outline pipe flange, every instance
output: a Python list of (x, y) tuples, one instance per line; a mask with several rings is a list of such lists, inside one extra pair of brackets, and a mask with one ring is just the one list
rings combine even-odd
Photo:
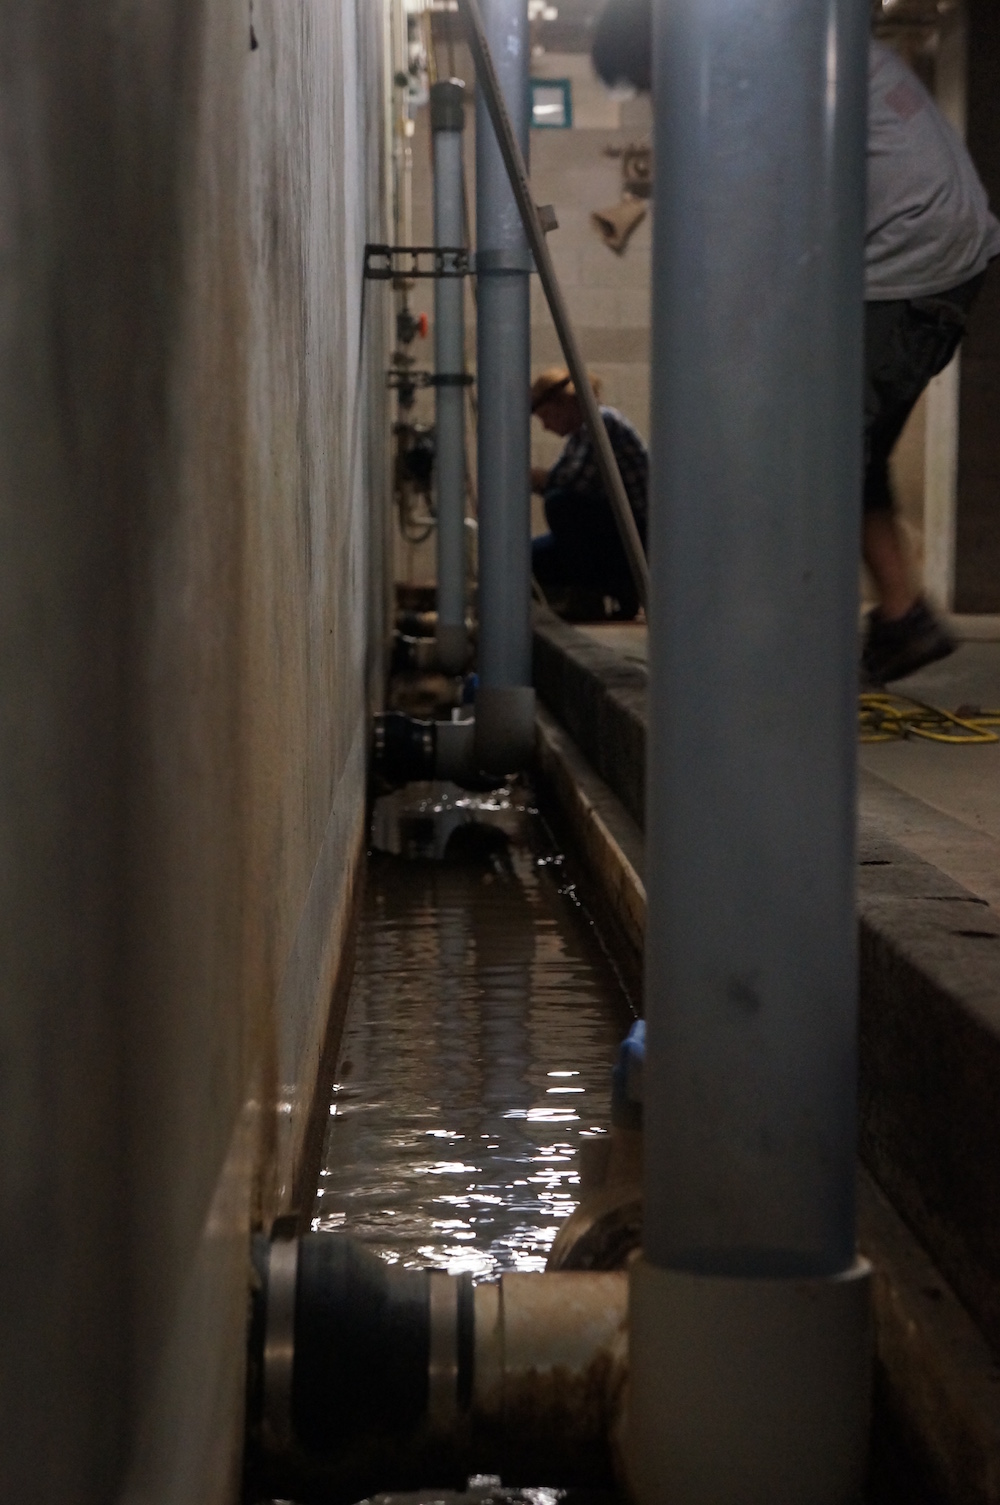
[(299, 1241), (293, 1239), (272, 1242), (269, 1255), (267, 1289), (267, 1313), (264, 1350), (263, 1397), (263, 1422), (269, 1449), (279, 1453), (288, 1452), (293, 1442), (292, 1406), (295, 1346), (295, 1322)]

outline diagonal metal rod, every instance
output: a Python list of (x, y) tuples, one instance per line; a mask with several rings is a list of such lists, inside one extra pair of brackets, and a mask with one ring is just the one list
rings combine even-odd
[(595, 449), (599, 472), (607, 493), (640, 601), (645, 609), (649, 592), (649, 572), (643, 546), (616, 460), (568, 314), (531, 189), (524, 160), (513, 131), (488, 44), (478, 0), (458, 0), (465, 21), (478, 84), (483, 93), (498, 144), (580, 406)]

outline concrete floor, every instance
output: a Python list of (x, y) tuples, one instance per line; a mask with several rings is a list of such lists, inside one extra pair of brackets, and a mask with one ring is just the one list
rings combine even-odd
[[(863, 745), (859, 749), (860, 777), (859, 799), (861, 819), (873, 821), (892, 837), (1000, 910), (1000, 744), (950, 746), (915, 738), (899, 742)], [(964, 704), (1000, 709), (1000, 617), (952, 619), (962, 644), (952, 657), (892, 686), (895, 691), (952, 711)], [(644, 624), (604, 624), (580, 628), (589, 638), (633, 661), (646, 663), (646, 629)]]

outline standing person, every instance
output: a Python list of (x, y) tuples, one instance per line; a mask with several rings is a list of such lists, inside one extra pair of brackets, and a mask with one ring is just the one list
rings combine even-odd
[[(639, 601), (611, 507), (600, 478), (595, 452), (569, 372), (564, 368), (550, 368), (537, 377), (531, 389), (531, 409), (545, 429), (567, 439), (561, 454), (552, 469), (532, 467), (532, 490), (542, 496), (549, 533), (532, 541), (532, 571), (539, 584), (569, 620), (604, 620), (607, 616), (606, 599), (612, 603), (610, 615), (614, 620), (632, 620), (638, 611)], [(648, 458), (644, 443), (632, 425), (615, 409), (602, 405), (600, 409), (644, 547), (646, 534)], [(595, 396), (600, 400), (600, 381), (590, 376)]]
[[(921, 392), (955, 355), (988, 264), (1000, 254), (1000, 224), (990, 211), (984, 189), (962, 141), (946, 121), (916, 76), (891, 49), (873, 40), (869, 56), (868, 183), (865, 267), (864, 470), (862, 552), (879, 601), (868, 617), (862, 657), (863, 676), (874, 685), (899, 679), (954, 651), (955, 642), (914, 581), (889, 479), (889, 457)], [(640, 88), (650, 88), (651, 0), (611, 0), (600, 18), (593, 46), (594, 65), (606, 83), (628, 82)]]
[(875, 585), (879, 603), (869, 615), (862, 663), (867, 679), (876, 684), (898, 679), (954, 651), (955, 642), (914, 584), (892, 493), (888, 460), (916, 401), (932, 377), (944, 369), (955, 354), (990, 261), (1000, 254), (1000, 225), (989, 210), (986, 194), (964, 146), (914, 74), (890, 47), (872, 41), (869, 66), (868, 198), (865, 255), (865, 465), (863, 503), (863, 556)]

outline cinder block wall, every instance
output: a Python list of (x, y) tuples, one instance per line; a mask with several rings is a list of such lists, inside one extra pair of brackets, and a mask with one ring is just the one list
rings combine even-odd
[[(570, 79), (573, 103), (572, 129), (536, 129), (531, 132), (532, 182), (538, 202), (554, 204), (560, 227), (548, 240), (585, 359), (603, 384), (603, 400), (622, 411), (648, 441), (650, 337), (651, 212), (642, 220), (621, 256), (604, 245), (590, 220), (593, 212), (616, 205), (623, 195), (621, 159), (607, 155), (609, 150), (651, 143), (652, 115), (648, 97), (617, 101), (595, 76), (588, 54), (545, 54), (532, 59), (532, 76)], [(564, 362), (538, 279), (532, 286), (532, 371)], [(533, 425), (534, 463), (553, 463), (565, 442)]]
[[(574, 125), (568, 129), (531, 129), (529, 174), (537, 203), (554, 205), (560, 228), (549, 236), (549, 244), (585, 360), (603, 382), (603, 400), (622, 410), (648, 440), (651, 217), (648, 213), (620, 257), (603, 244), (590, 221), (591, 213), (619, 202), (622, 191), (621, 160), (607, 155), (606, 149), (650, 142), (652, 119), (648, 98), (619, 101), (597, 80), (588, 53), (546, 53), (532, 58), (532, 77), (570, 78)], [(414, 237), (417, 245), (433, 242), (431, 151), (428, 108), (417, 111), (413, 144)], [(532, 372), (564, 362), (538, 278), (532, 277)], [(466, 177), (473, 227), (475, 184), (474, 68), (466, 46), (455, 47), (455, 67), (468, 89), (465, 144)], [(395, 552), (396, 579), (431, 584), (435, 577), (434, 538), (414, 547), (397, 537)], [(537, 419), (532, 425), (533, 463), (553, 464), (564, 442), (543, 431)], [(468, 367), (475, 371), (475, 310), (470, 286), (467, 296), (466, 324)], [(416, 286), (412, 305), (433, 319), (433, 283)], [(411, 347), (421, 366), (433, 367), (433, 344), (432, 338)], [(422, 393), (413, 412), (419, 420), (433, 424), (433, 401)], [(534, 497), (533, 532), (546, 531), (540, 499)], [(475, 435), (470, 422), (469, 458), (475, 463)], [(438, 48), (438, 67), (446, 66), (444, 49)]]
[(0, 1499), (24, 1502), (223, 1502), (237, 1498), (249, 1230), (295, 1205), (305, 1124), (362, 846), (368, 703), (376, 697), (385, 581), (378, 517), (385, 502), (381, 378), (386, 359), (383, 320), (369, 314), (370, 380), (357, 384), (363, 241), (384, 238), (382, 6), (363, 0), (178, 0), (172, 4), (13, 0), (0, 21), (0, 876)]

